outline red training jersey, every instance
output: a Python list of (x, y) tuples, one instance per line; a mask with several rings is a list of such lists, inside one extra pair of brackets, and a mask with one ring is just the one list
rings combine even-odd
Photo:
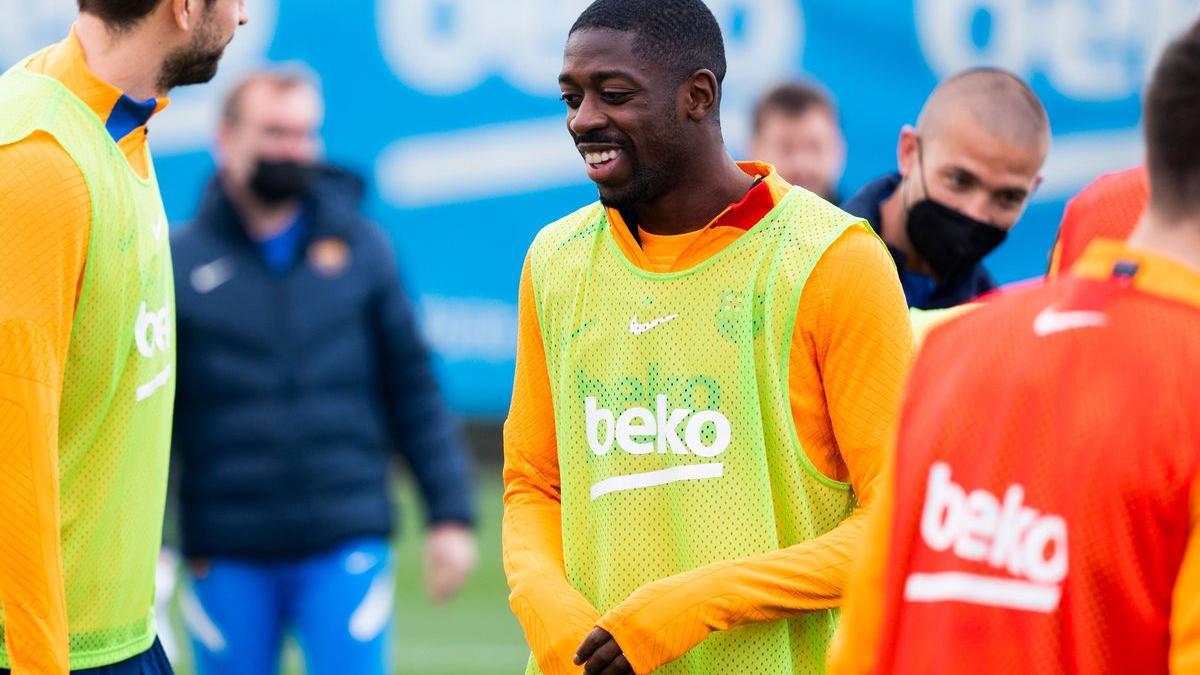
[(901, 417), (895, 462), (894, 506), (884, 587), (878, 667), (889, 673), (1168, 673), (1173, 599), (1195, 517), (1192, 506), (1200, 442), (1200, 274), (1171, 261), (1101, 241), (1071, 275), (1061, 281), (1003, 298), (933, 332), (916, 364)]

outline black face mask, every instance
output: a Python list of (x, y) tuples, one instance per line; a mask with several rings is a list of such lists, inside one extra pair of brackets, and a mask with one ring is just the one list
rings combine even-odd
[(259, 160), (255, 167), (249, 186), (254, 195), (266, 205), (277, 205), (289, 200), (301, 198), (307, 195), (316, 176), (317, 168), (313, 165), (289, 160), (281, 161)]
[(950, 279), (971, 269), (1006, 239), (1007, 231), (987, 223), (976, 220), (943, 204), (927, 198), (915, 203), (909, 210), (907, 222), (907, 234), (914, 248), (926, 261), (940, 280)]

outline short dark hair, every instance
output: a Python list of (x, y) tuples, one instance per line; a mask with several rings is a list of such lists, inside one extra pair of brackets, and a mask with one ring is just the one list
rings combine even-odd
[(836, 105), (824, 88), (815, 83), (797, 81), (780, 84), (771, 89), (759, 100), (754, 109), (753, 120), (753, 132), (757, 134), (761, 131), (766, 116), (771, 113), (779, 113), (788, 117), (800, 117), (812, 110), (822, 110), (835, 120), (838, 116)]
[[(77, 0), (78, 7), (81, 12), (91, 14), (101, 19), (113, 29), (122, 30), (130, 29), (156, 9), (163, 0)], [(206, 6), (211, 4), (216, 0), (206, 0)]]
[(636, 34), (634, 50), (638, 56), (664, 62), (681, 81), (699, 69), (709, 69), (721, 83), (726, 75), (726, 60), (723, 39), (719, 24), (709, 8), (700, 0), (596, 0), (581, 14), (572, 27), (569, 34), (588, 29), (608, 29)]
[(1200, 217), (1200, 138), (1200, 21), (1166, 47), (1155, 69), (1144, 99), (1144, 126), (1152, 208), (1167, 218)]

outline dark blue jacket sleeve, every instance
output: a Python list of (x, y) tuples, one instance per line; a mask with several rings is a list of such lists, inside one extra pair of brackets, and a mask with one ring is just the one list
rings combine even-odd
[(389, 242), (380, 235), (379, 242), (381, 273), (375, 308), (381, 366), (381, 380), (396, 447), (409, 463), (426, 502), (429, 524), (453, 522), (473, 525), (475, 515), (470, 456), (457, 423), (444, 404), (431, 366), (430, 357), (419, 332), (411, 303), (401, 285)]

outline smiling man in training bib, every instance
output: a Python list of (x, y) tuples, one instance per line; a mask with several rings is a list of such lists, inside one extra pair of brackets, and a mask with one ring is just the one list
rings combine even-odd
[(521, 281), (518, 360), (513, 402), (506, 428), (504, 554), (513, 607), (533, 652), (529, 672), (565, 673), (763, 673), (821, 672), (849, 561), (870, 505), (888, 429), (911, 355), (911, 335), (902, 290), (887, 251), (866, 224), (807, 191), (789, 186), (766, 164), (733, 162), (725, 148), (718, 115), (725, 61), (720, 27), (701, 0), (598, 0), (581, 15), (569, 33), (560, 80), (570, 133), (601, 199), (542, 230), (530, 249)]

